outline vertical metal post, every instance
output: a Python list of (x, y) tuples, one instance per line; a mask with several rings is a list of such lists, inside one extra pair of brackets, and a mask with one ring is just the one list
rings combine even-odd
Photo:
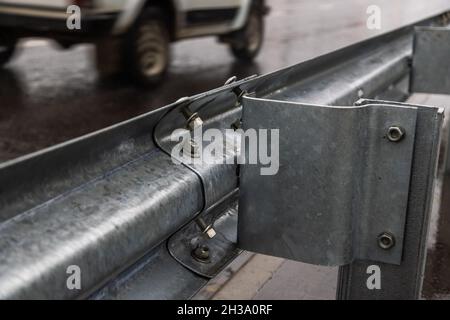
[(450, 124), (448, 121), (447, 128), (447, 143), (445, 153), (446, 158), (445, 165), (445, 174), (450, 173)]
[[(439, 145), (439, 136), (442, 119), (436, 119), (436, 113), (426, 109), (421, 108), (418, 113), (415, 148), (413, 160), (408, 208), (402, 260), (400, 265), (389, 264), (367, 261), (356, 261), (349, 265), (343, 267), (339, 269), (337, 299), (417, 299), (421, 297), (421, 293), (426, 256), (426, 248), (427, 234), (433, 194), (434, 178), (436, 173)], [(379, 265), (380, 271), (381, 288), (370, 288), (366, 283), (371, 275), (368, 269), (371, 265)]]

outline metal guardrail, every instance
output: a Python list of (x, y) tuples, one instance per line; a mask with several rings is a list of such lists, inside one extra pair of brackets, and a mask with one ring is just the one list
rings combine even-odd
[[(251, 93), (254, 98), (293, 103), (352, 106), (359, 98), (402, 101), (408, 97), (410, 76), (414, 74), (411, 61), (413, 49), (414, 25), (403, 28), (274, 73), (227, 84), (221, 88), (179, 101), (161, 109), (57, 146), (0, 165), (0, 298), (91, 298), (95, 299), (126, 298), (189, 298), (238, 254), (237, 233), (236, 190), (240, 185), (237, 165), (209, 165), (191, 166), (174, 164), (166, 153), (172, 143), (168, 138), (171, 132), (186, 125), (186, 113), (180, 112), (187, 107), (191, 113), (200, 115), (205, 127), (223, 129), (232, 127), (241, 120), (243, 92)], [(398, 214), (407, 218), (402, 244), (392, 256), (377, 258), (389, 285), (381, 291), (368, 291), (365, 285), (366, 269), (370, 261), (357, 260), (341, 269), (339, 298), (415, 298), (419, 297), (423, 268), (427, 221), (438, 147), (437, 143), (441, 113), (435, 108), (417, 107), (407, 109), (416, 115), (414, 146), (413, 155), (397, 155), (407, 163), (412, 162), (409, 190), (400, 194)], [(80, 290), (69, 290), (66, 285), (69, 265), (78, 265), (82, 271), (82, 285)], [(370, 253), (345, 257), (345, 243), (338, 243), (341, 248), (333, 261), (339, 265), (351, 262), (355, 258), (374, 258)], [(422, 26), (442, 25), (442, 15), (417, 23)], [(206, 232), (211, 225), (218, 235), (211, 239)], [(308, 260), (317, 263), (329, 263), (313, 255)], [(235, 150), (229, 150), (229, 157), (235, 157)], [(291, 258), (306, 258), (294, 253)], [(282, 250), (271, 254), (286, 255)], [(408, 210), (404, 214), (405, 196)]]

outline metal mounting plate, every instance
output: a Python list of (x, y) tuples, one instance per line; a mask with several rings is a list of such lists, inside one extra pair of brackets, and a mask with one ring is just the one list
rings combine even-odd
[[(236, 241), (237, 205), (237, 201), (232, 204), (227, 206), (223, 209), (219, 208), (218, 214), (208, 214), (204, 215), (205, 221), (212, 224), (217, 234), (210, 239), (204, 235), (194, 221), (190, 223), (173, 235), (172, 235), (167, 244), (169, 252), (173, 258), (185, 267), (199, 275), (209, 278), (213, 278), (233, 259), (241, 252), (236, 246)], [(209, 250), (209, 257), (204, 261), (195, 258), (194, 251), (197, 246), (206, 246)]]
[(413, 63), (411, 85), (412, 92), (418, 92), (442, 94), (450, 94), (450, 79), (449, 75), (450, 65), (450, 28), (446, 27), (415, 27)]
[[(243, 249), (319, 265), (345, 265), (357, 259), (366, 259), (400, 265), (402, 255), (403, 239), (416, 127), (417, 108), (390, 104), (364, 104), (353, 107), (333, 107), (295, 103), (245, 97), (243, 101), (243, 129), (279, 129), (279, 172), (272, 176), (260, 176), (260, 165), (242, 165), (241, 173), (238, 232), (238, 244)], [(388, 250), (380, 248), (377, 237), (384, 232), (394, 235), (396, 244)], [(400, 142), (392, 142), (386, 137), (390, 126), (400, 126), (406, 133)]]

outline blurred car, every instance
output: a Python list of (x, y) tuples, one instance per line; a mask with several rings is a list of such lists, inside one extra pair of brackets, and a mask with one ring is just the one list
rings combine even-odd
[[(221, 41), (229, 44), (232, 53), (237, 59), (249, 61), (256, 57), (263, 43), (264, 25), (264, 16), (268, 11), (264, 0), (0, 0), (0, 66), (6, 64), (13, 55), (18, 39), (25, 37), (46, 37), (56, 40), (65, 48), (77, 43), (96, 43), (97, 65), (100, 73), (108, 73), (107, 64), (114, 60), (119, 70), (128, 73), (136, 81), (145, 85), (154, 85), (161, 81), (170, 64), (170, 43), (187, 38), (217, 35)], [(80, 13), (80, 29), (70, 29), (67, 22), (72, 13), (68, 8), (75, 4)]]

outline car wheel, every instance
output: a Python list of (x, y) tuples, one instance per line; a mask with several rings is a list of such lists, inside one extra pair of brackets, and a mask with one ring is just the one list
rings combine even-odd
[(264, 38), (264, 23), (263, 12), (259, 8), (255, 6), (249, 14), (249, 17), (246, 26), (242, 29), (238, 31), (233, 34), (233, 39), (230, 45), (231, 51), (236, 58), (240, 60), (247, 61), (252, 61), (258, 54), (262, 46)]
[(10, 60), (13, 55), (14, 54), (16, 41), (15, 40), (3, 39), (2, 39), (0, 35), (0, 67), (4, 65)]
[(99, 78), (104, 79), (112, 78), (116, 76), (120, 76), (122, 71), (122, 57), (121, 53), (122, 43), (122, 39), (118, 38), (108, 38), (97, 41), (95, 49), (95, 60), (97, 71)]
[(161, 82), (167, 71), (170, 61), (170, 40), (166, 25), (161, 11), (153, 8), (149, 8), (143, 13), (129, 34), (125, 43), (125, 67), (129, 72), (134, 80), (142, 85), (149, 86), (153, 86)]

